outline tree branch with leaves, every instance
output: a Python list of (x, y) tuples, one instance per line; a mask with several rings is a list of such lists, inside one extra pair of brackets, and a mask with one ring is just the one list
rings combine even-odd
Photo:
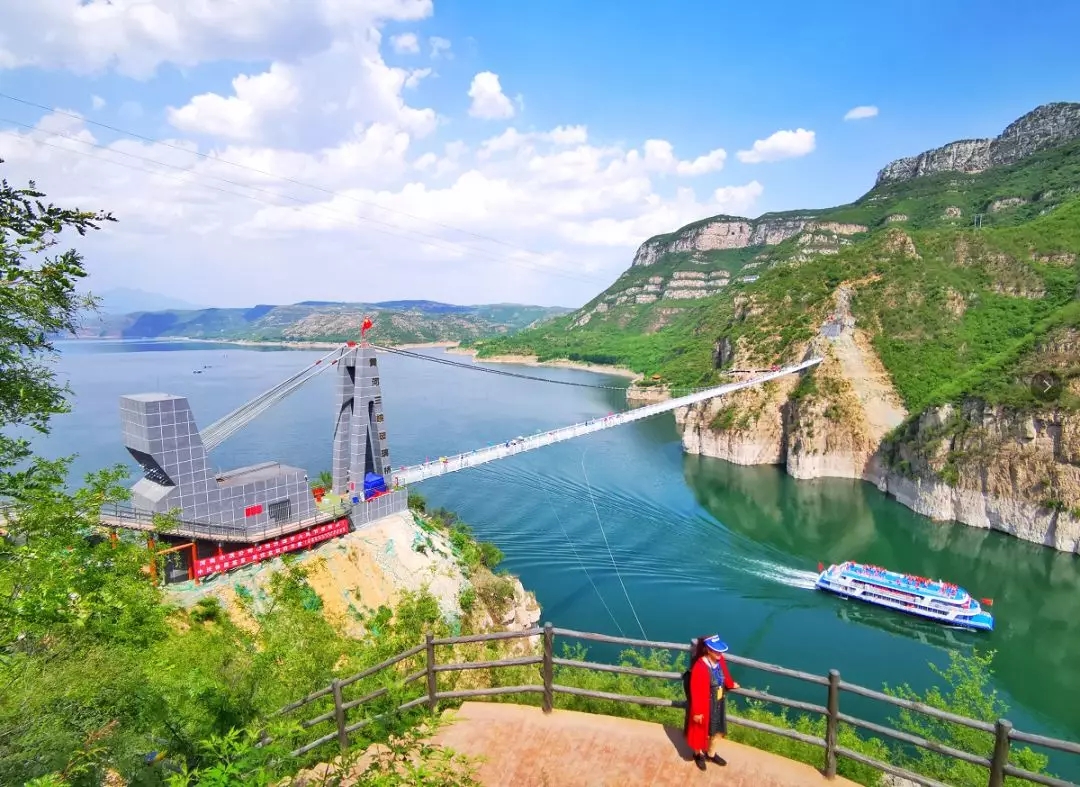
[[(68, 411), (68, 386), (60, 383), (47, 361), (54, 351), (54, 337), (75, 334), (83, 311), (96, 308), (95, 299), (76, 290), (77, 283), (87, 275), (82, 255), (76, 249), (56, 250), (64, 231), (73, 231), (82, 236), (115, 218), (109, 213), (63, 208), (47, 202), (32, 180), (25, 189), (14, 187), (6, 179), (0, 180), (0, 427), (7, 429), (29, 428), (47, 434), (52, 416)], [(0, 433), (0, 497), (21, 498), (34, 492), (40, 467), (32, 460), (28, 439)]]

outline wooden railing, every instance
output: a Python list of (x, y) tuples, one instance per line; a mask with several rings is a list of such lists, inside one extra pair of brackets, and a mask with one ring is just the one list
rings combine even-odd
[[(391, 693), (387, 685), (346, 702), (345, 689), (423, 653), (424, 667), (396, 679), (398, 684), (408, 685), (424, 679), (425, 693), (393, 708), (396, 713), (424, 706), (433, 711), (443, 701), (516, 694), (541, 694), (543, 711), (550, 714), (557, 694), (655, 707), (685, 708), (685, 701), (664, 697), (624, 695), (555, 684), (554, 667), (591, 670), (668, 681), (681, 680), (681, 673), (560, 658), (555, 656), (555, 637), (632, 647), (688, 652), (694, 645), (649, 641), (556, 628), (546, 623), (542, 628), (444, 638), (427, 637), (425, 642), (352, 676), (341, 679), (282, 708), (277, 715), (292, 713), (323, 698), (332, 697), (333, 708), (300, 724), (301, 730), (329, 723), (335, 729), (291, 752), (297, 758), (336, 739), (343, 752), (349, 745), (349, 736), (381, 718), (377, 715), (349, 723), (348, 712)], [(839, 723), (844, 723), (899, 742), (987, 768), (989, 787), (1002, 787), (1006, 775), (1053, 787), (1078, 787), (1072, 782), (1020, 769), (1009, 764), (1012, 741), (1080, 755), (1080, 744), (1015, 730), (1009, 721), (1002, 719), (993, 724), (961, 716), (844, 681), (836, 669), (820, 676), (731, 654), (725, 659), (736, 665), (818, 686), (825, 693), (823, 706), (746, 688), (733, 689), (732, 694), (825, 717), (826, 721), (824, 738), (728, 713), (727, 718), (733, 724), (823, 748), (822, 772), (829, 778), (836, 776), (838, 759), (844, 758), (929, 787), (949, 787), (943, 783), (838, 745)], [(993, 735), (992, 751), (983, 757), (841, 712), (841, 695), (845, 692)], [(542, 655), (488, 661), (439, 663), (435, 648), (542, 636)], [(539, 683), (440, 692), (437, 679), (440, 673), (528, 666), (539, 665)]]

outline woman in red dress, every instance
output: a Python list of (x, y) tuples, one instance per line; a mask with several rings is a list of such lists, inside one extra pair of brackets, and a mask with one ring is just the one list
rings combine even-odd
[(694, 652), (690, 672), (685, 733), (687, 742), (693, 754), (696, 765), (703, 772), (706, 768), (706, 758), (721, 766), (727, 763), (716, 753), (717, 742), (726, 736), (726, 691), (739, 688), (739, 684), (731, 678), (723, 654), (729, 647), (716, 635), (698, 638)]

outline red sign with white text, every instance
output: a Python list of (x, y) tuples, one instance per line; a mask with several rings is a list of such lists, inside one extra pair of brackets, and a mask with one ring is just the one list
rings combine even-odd
[(349, 529), (349, 520), (345, 518), (226, 554), (200, 559), (195, 562), (194, 574), (197, 579), (211, 574), (223, 572), (261, 561), (310, 546), (347, 533)]

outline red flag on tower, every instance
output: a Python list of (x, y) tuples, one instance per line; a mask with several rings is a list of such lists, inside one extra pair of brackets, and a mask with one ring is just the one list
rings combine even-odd
[(362, 338), (365, 337), (367, 331), (373, 327), (373, 323), (370, 317), (365, 316), (362, 322), (361, 328), (361, 332)]

